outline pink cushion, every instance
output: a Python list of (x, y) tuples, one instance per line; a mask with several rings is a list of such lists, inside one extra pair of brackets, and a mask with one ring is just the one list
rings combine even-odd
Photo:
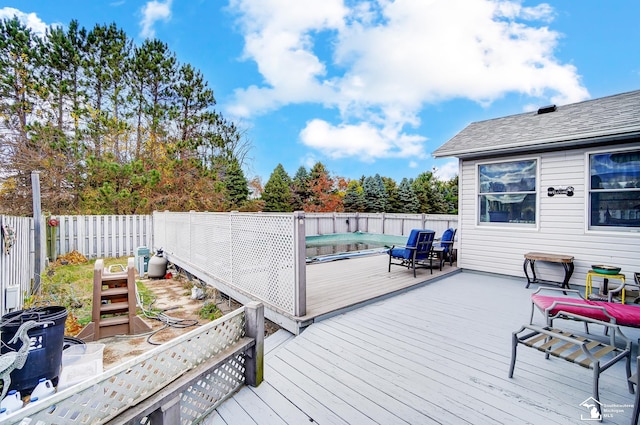
[[(532, 302), (543, 311), (552, 306), (554, 302), (566, 302), (576, 304), (604, 307), (608, 314), (615, 318), (617, 325), (636, 327), (640, 327), (640, 306), (625, 304), (612, 303), (601, 301), (591, 301), (582, 299), (566, 297), (554, 297), (535, 294), (532, 297)], [(558, 305), (549, 312), (553, 315), (561, 311), (582, 315), (594, 319), (608, 322), (609, 319), (601, 310), (587, 307), (563, 305)]]

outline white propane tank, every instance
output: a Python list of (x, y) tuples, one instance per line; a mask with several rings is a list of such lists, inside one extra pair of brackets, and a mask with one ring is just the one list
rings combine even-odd
[(164, 256), (162, 248), (160, 248), (153, 257), (149, 260), (147, 274), (148, 278), (164, 278), (166, 274), (166, 269), (168, 261)]

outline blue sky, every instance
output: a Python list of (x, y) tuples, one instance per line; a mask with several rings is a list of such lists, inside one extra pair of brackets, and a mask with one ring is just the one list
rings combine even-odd
[(51, 25), (67, 26), (73, 18), (89, 30), (95, 25), (114, 22), (138, 43), (150, 36), (165, 41), (181, 63), (190, 63), (202, 72), (215, 94), (218, 111), (239, 124), (252, 148), (244, 171), (248, 178), (260, 176), (264, 185), (279, 162), (292, 176), (301, 165), (309, 168), (320, 160), (333, 175), (351, 179), (378, 174), (400, 180), (436, 168), (440, 177), (449, 179), (458, 171), (456, 158), (434, 160), (430, 153), (472, 122), (525, 112), (550, 104), (565, 104), (640, 89), (640, 3), (636, 0), (552, 0), (547, 2), (487, 0), (227, 0), (105, 1), (97, 0), (5, 1), (0, 6), (0, 18), (17, 16), (38, 32)]

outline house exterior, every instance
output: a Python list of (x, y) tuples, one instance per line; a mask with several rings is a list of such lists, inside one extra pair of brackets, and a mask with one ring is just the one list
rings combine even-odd
[[(526, 252), (542, 252), (574, 256), (575, 270), (569, 283), (573, 285), (584, 285), (587, 273), (595, 263), (621, 267), (628, 283), (634, 283), (634, 272), (640, 272), (640, 90), (562, 106), (551, 105), (532, 112), (472, 123), (432, 153), (436, 158), (455, 157), (459, 159), (459, 201), (458, 266), (462, 268), (524, 277), (523, 263)], [(562, 280), (562, 268), (555, 264), (536, 262), (536, 270), (543, 279)]]

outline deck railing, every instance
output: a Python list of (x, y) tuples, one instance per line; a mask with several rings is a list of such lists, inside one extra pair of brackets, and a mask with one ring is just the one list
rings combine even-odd
[(298, 317), (306, 315), (306, 271), (305, 237), (316, 234), (343, 233), (353, 232), (357, 230), (372, 233), (399, 235), (408, 235), (413, 228), (427, 228), (435, 230), (438, 235), (450, 227), (458, 227), (457, 215), (395, 214), (335, 213), (213, 213), (191, 212), (187, 213), (157, 212), (153, 216), (155, 246), (163, 248), (169, 260), (238, 300), (251, 299), (263, 302), (271, 313), (275, 311)]
[(32, 424), (46, 425), (61, 424), (105, 424), (140, 423), (142, 419), (149, 418), (154, 425), (187, 424), (197, 423), (209, 414), (242, 385), (259, 385), (263, 377), (264, 329), (264, 307), (258, 303), (250, 304), (209, 323), (82, 383), (64, 390), (34, 404), (25, 406), (6, 419), (15, 424), (28, 417)]
[(292, 315), (304, 315), (306, 308), (305, 275), (304, 213), (209, 213), (193, 212), (187, 213), (157, 212), (153, 214), (154, 228), (154, 242), (157, 247), (162, 247), (169, 260), (202, 279), (214, 279), (211, 283), (235, 298), (242, 295), (261, 302), (276, 310)]

